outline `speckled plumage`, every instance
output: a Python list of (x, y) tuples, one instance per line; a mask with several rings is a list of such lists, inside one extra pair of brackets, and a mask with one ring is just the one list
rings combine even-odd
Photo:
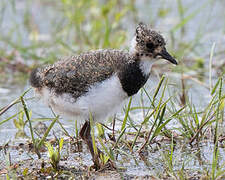
[(160, 58), (166, 59), (175, 64), (177, 64), (176, 60), (170, 56), (165, 47), (165, 42), (162, 36), (156, 32), (148, 29), (146, 25), (141, 22), (136, 29), (136, 34), (131, 43), (130, 52), (117, 50), (102, 50), (92, 51), (78, 55), (65, 58), (52, 65), (36, 69), (31, 73), (30, 82), (42, 99), (58, 114), (74, 120), (76, 119), (79, 124), (85, 122), (79, 133), (81, 138), (86, 142), (91, 153), (94, 164), (97, 170), (100, 168), (99, 158), (100, 158), (100, 151), (95, 152), (93, 148), (92, 139), (90, 133), (91, 129), (89, 119), (91, 114), (94, 121), (103, 122), (106, 118), (111, 113), (128, 97), (136, 94), (141, 87), (145, 84), (149, 76), (152, 65), (155, 62)]
[(167, 53), (165, 46), (165, 42), (162, 36), (155, 31), (148, 29), (146, 25), (141, 23), (137, 26), (135, 36), (132, 41), (130, 51), (114, 50), (112, 49), (91, 51), (77, 55), (65, 58), (52, 65), (36, 69), (31, 74), (30, 79), (30, 83), (43, 98), (46, 99), (48, 105), (62, 114), (63, 111), (72, 116), (82, 116), (84, 119), (89, 117), (89, 112), (96, 115), (93, 119), (101, 119), (101, 115), (107, 114), (110, 110), (114, 108), (124, 100), (124, 99), (137, 93), (140, 88), (145, 84), (150, 74), (152, 64), (160, 58), (166, 59), (175, 64), (178, 63)]
[(81, 95), (87, 92), (89, 87), (95, 83), (103, 81), (111, 76), (116, 73), (121, 74), (122, 76), (123, 71), (127, 66), (129, 64), (134, 64), (136, 59), (134, 56), (130, 56), (128, 52), (124, 51), (114, 50), (98, 50), (96, 51), (92, 51), (75, 56), (68, 57), (61, 60), (52, 65), (42, 68), (35, 70), (36, 76), (39, 81), (33, 81), (34, 88), (36, 82), (36, 86), (40, 88), (44, 86), (54, 90), (56, 94), (69, 93), (75, 98), (77, 98)]

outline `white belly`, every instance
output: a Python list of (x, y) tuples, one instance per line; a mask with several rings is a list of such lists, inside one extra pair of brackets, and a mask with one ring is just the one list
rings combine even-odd
[(111, 78), (104, 81), (100, 83), (97, 83), (91, 87), (89, 89), (88, 93), (81, 97), (75, 100), (69, 93), (65, 93), (57, 97), (54, 92), (49, 90), (48, 88), (43, 88), (39, 93), (46, 103), (53, 109), (55, 113), (68, 118), (75, 120), (77, 119), (79, 124), (86, 120), (88, 120), (91, 114), (95, 122), (101, 122), (105, 120), (107, 116), (111, 115), (116, 112), (116, 111), (120, 106), (124, 100), (128, 97), (126, 93), (123, 90), (118, 77), (114, 74)]

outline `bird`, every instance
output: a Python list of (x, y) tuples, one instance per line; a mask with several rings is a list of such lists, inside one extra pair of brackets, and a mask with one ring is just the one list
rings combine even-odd
[(87, 145), (88, 149), (89, 149), (95, 166), (99, 168), (99, 163), (94, 152), (91, 135), (90, 113), (94, 123), (98, 122), (102, 122), (124, 102), (128, 98), (134, 95), (142, 88), (149, 78), (151, 70), (153, 64), (161, 59), (167, 60), (173, 64), (178, 65), (177, 61), (167, 52), (165, 40), (161, 34), (150, 28), (144, 23), (140, 22), (136, 28), (129, 50), (105, 49), (93, 50), (76, 55), (69, 56), (58, 61), (51, 65), (36, 68), (31, 72), (29, 82), (34, 89), (36, 94), (41, 97), (46, 104), (56, 113), (64, 117), (70, 117), (77, 118), (82, 125), (79, 134), (82, 139)]

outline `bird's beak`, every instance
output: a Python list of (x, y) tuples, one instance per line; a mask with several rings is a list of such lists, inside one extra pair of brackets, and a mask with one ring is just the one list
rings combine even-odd
[(167, 52), (166, 48), (165, 48), (161, 51), (162, 52), (158, 54), (162, 57), (162, 58), (167, 60), (176, 65), (178, 64), (176, 60)]

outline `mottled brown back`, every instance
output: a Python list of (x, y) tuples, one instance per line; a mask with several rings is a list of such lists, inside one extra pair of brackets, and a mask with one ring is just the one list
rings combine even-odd
[[(55, 90), (56, 94), (69, 93), (75, 98), (76, 98), (88, 91), (89, 87), (97, 82), (100, 82), (110, 77), (114, 73), (118, 72), (122, 67), (130, 61), (128, 53), (124, 51), (114, 50), (98, 50), (96, 51), (92, 51), (75, 56), (72, 56), (61, 60), (52, 65), (42, 68), (36, 69), (31, 77), (30, 76), (31, 85), (35, 87), (35, 83), (41, 87), (45, 86), (49, 88)], [(36, 82), (32, 82), (33, 79)]]

